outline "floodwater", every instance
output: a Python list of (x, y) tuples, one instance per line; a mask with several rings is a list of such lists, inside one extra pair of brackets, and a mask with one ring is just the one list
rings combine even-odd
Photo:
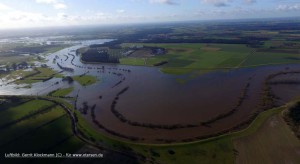
[[(125, 136), (132, 136), (140, 138), (139, 142), (143, 142), (160, 143), (164, 140), (171, 140), (175, 142), (193, 139), (203, 136), (213, 135), (233, 128), (249, 119), (253, 114), (260, 110), (262, 91), (266, 77), (277, 72), (289, 70), (300, 70), (300, 65), (288, 65), (264, 66), (253, 68), (244, 68), (229, 70), (219, 70), (199, 76), (189, 80), (182, 85), (175, 80), (184, 76), (170, 75), (161, 73), (158, 68), (151, 67), (131, 66), (108, 64), (84, 64), (80, 62), (79, 56), (76, 56), (75, 50), (81, 47), (96, 43), (99, 44), (111, 40), (97, 40), (83, 42), (78, 45), (67, 48), (52, 54), (47, 57), (49, 66), (58, 71), (62, 71), (52, 60), (58, 56), (57, 62), (66, 67), (74, 68), (74, 72), (64, 72), (63, 75), (80, 75), (84, 73), (91, 75), (96, 76), (98, 80), (95, 84), (83, 87), (75, 81), (71, 84), (64, 82), (59, 78), (54, 78), (48, 81), (33, 84), (31, 89), (22, 88), (17, 89), (17, 85), (11, 84), (7, 85), (5, 81), (1, 81), (0, 94), (5, 95), (17, 94), (20, 95), (42, 95), (58, 88), (64, 88), (72, 86), (76, 89), (69, 96), (78, 96), (76, 107), (78, 109), (82, 108), (85, 101), (89, 107), (96, 105), (95, 112), (96, 120), (102, 125), (111, 131), (116, 132)], [(299, 95), (300, 85), (283, 85), (272, 85), (272, 91), (281, 98), (279, 104), (283, 104)], [(192, 127), (186, 127), (173, 129), (155, 128), (147, 127), (150, 124), (156, 127), (162, 126), (185, 125), (197, 125)], [(112, 111), (112, 103), (116, 101), (114, 109), (128, 121), (123, 122)], [(99, 128), (92, 122), (91, 112), (90, 108), (84, 117), (96, 128)], [(293, 78), (300, 81), (300, 79), (296, 74), (279, 77), (280, 80), (284, 79)], [(147, 125), (145, 126), (134, 126), (127, 122), (133, 122), (139, 125)], [(102, 129), (98, 130), (109, 135), (113, 135)], [(125, 88), (129, 88), (121, 94), (117, 95)], [(204, 126), (200, 123), (210, 122)], [(221, 115), (226, 115), (226, 117), (217, 117)]]

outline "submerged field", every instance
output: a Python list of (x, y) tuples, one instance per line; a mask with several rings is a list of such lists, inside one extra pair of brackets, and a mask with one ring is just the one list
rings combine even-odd
[[(300, 93), (300, 69), (299, 65), (300, 57), (298, 35), (299, 31), (274, 30), (252, 30), (260, 26), (250, 23), (246, 26), (237, 24), (231, 25), (209, 27), (204, 26), (180, 28), (174, 27), (167, 32), (161, 29), (141, 33), (132, 31), (133, 36), (123, 36), (111, 42), (103, 43), (109, 40), (80, 40), (73, 46), (40, 58), (40, 62), (36, 66), (3, 71), (0, 90), (3, 95), (24, 95), (19, 97), (11, 96), (0, 96), (0, 153), (15, 152), (71, 153), (76, 152), (87, 152), (104, 153), (104, 159), (85, 159), (89, 163), (200, 163), (261, 163), (283, 163), (288, 162), (299, 163), (299, 140), (297, 140), (281, 117), (281, 112), (289, 107), (289, 101), (298, 100)], [(105, 53), (99, 53), (101, 48), (121, 63), (82, 63), (80, 50), (94, 48), (100, 58), (106, 58)], [(84, 163), (79, 159), (59, 159), (67, 163)], [(27, 163), (39, 163), (39, 160), (27, 159)], [(162, 31), (169, 34), (158, 34)], [(21, 159), (16, 161), (22, 163)], [(282, 153), (285, 157), (281, 158)]]
[[(11, 99), (2, 99), (9, 101), (1, 108), (0, 113), (3, 117), (0, 126), (0, 153), (15, 152), (20, 152), (29, 153), (33, 152), (52, 153), (60, 152), (63, 153), (70, 153), (78, 151), (86, 144), (93, 146), (97, 145), (105, 148), (100, 150), (94, 149), (91, 151), (106, 153), (110, 151), (124, 151), (126, 156), (116, 153), (114, 160), (109, 157), (105, 157), (107, 162), (119, 162), (125, 159), (133, 164), (135, 160), (124, 158), (128, 155), (134, 155), (137, 161), (144, 163), (197, 163), (201, 160), (201, 163), (235, 163), (237, 154), (237, 163), (241, 160), (253, 160), (258, 159), (253, 157), (257, 156), (260, 157), (255, 148), (262, 149), (261, 144), (265, 144), (264, 151), (272, 153), (274, 149), (288, 153), (288, 155), (290, 161), (299, 161), (298, 155), (291, 153), (297, 149), (299, 142), (289, 130), (287, 125), (281, 119), (279, 113), (288, 107), (275, 108), (262, 113), (253, 122), (249, 127), (244, 130), (234, 133), (219, 136), (208, 139), (185, 143), (169, 144), (137, 144), (133, 142), (126, 142), (111, 138), (104, 135), (95, 129), (80, 115), (78, 111), (74, 111), (78, 118), (77, 126), (81, 136), (90, 142), (83, 143), (72, 131), (72, 127), (70, 118), (67, 113), (58, 104), (63, 104), (73, 110), (72, 106), (58, 99), (53, 102), (45, 100), (37, 100), (29, 98), (12, 99), (15, 103), (10, 103)], [(285, 146), (285, 149), (276, 149), (278, 143), (282, 145), (279, 147)], [(258, 144), (257, 140), (261, 140), (265, 136), (265, 142)], [(283, 142), (282, 137), (288, 137), (288, 142)], [(34, 159), (30, 161), (37, 164), (40, 160)], [(268, 135), (275, 135), (272, 140), (269, 139)], [(273, 154), (268, 154), (265, 156), (267, 160)], [(249, 149), (248, 144), (254, 149)], [(265, 158), (259, 158), (260, 162)], [(23, 162), (27, 159), (18, 160)], [(273, 145), (270, 148), (266, 145)], [(27, 108), (27, 112), (22, 110)], [(65, 159), (60, 159), (57, 161), (62, 161)], [(248, 157), (250, 153), (252, 158)], [(289, 150), (293, 151), (289, 154)], [(254, 143), (248, 143), (253, 141)]]
[[(53, 153), (58, 152), (65, 153), (71, 153), (80, 149), (84, 144), (72, 133), (71, 122), (68, 116), (61, 107), (52, 102), (42, 100), (20, 99), (18, 105), (8, 104), (0, 111), (5, 119), (2, 119), (0, 136), (1, 140), (0, 144), (2, 145), (0, 150), (2, 153), (11, 152), (22, 152), (27, 153), (34, 152)], [(256, 130), (260, 129), (260, 125), (271, 116), (281, 111), (283, 108), (266, 111), (258, 117), (247, 129), (237, 133), (229, 134), (202, 141), (180, 144), (150, 145), (152, 144), (137, 144), (130, 142), (126, 142), (120, 141), (107, 137), (90, 126), (82, 117), (78, 115), (78, 127), (81, 132), (82, 136), (96, 144), (102, 145), (104, 143), (108, 149), (117, 150), (130, 150), (156, 163), (198, 163), (200, 160), (203, 163), (233, 163), (235, 160), (235, 153), (232, 140), (238, 137), (256, 134)], [(22, 113), (17, 112), (25, 108), (30, 108)], [(110, 162), (119, 160), (112, 160), (108, 157)], [(33, 160), (34, 164), (40, 160)]]

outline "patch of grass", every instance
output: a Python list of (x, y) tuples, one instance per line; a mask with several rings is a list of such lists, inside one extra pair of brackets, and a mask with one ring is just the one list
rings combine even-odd
[(40, 76), (41, 77), (47, 77), (51, 76), (57, 72), (52, 69), (48, 68), (39, 67), (37, 68), (36, 69), (41, 72), (38, 77)]
[(50, 93), (48, 94), (52, 96), (57, 96), (57, 97), (61, 96), (65, 96), (72, 92), (74, 89), (74, 87), (68, 87), (70, 88), (59, 89), (54, 91)]
[(158, 63), (161, 63), (162, 61), (166, 61), (162, 58), (156, 57), (158, 58), (146, 58), (146, 65), (149, 66), (153, 66)]
[(16, 87), (16, 89), (25, 88), (29, 89), (30, 88), (33, 86), (30, 84), (29, 84), (21, 87)]
[(4, 110), (1, 110), (0, 113), (0, 125), (16, 120), (23, 117), (44, 107), (48, 107), (54, 104), (50, 102), (42, 100), (32, 100), (21, 105)]
[(64, 110), (57, 106), (52, 109), (46, 112), (33, 117), (31, 117), (27, 119), (17, 123), (7, 128), (1, 130), (0, 133), (0, 145), (13, 140), (18, 137), (23, 135), (35, 129), (40, 126), (49, 122), (65, 114)]
[(64, 116), (50, 123), (27, 134), (21, 138), (19, 138), (13, 142), (12, 142), (1, 147), (0, 150), (1, 153), (7, 152), (22, 152), (26, 153), (39, 152), (45, 152), (45, 150), (57, 145), (60, 141), (72, 136), (71, 123), (67, 115)]
[(65, 76), (61, 74), (56, 74), (52, 77), (59, 78), (63, 78)]
[(292, 60), (298, 58), (300, 54), (283, 53), (267, 52), (256, 52), (252, 55), (250, 55), (248, 59), (244, 62), (242, 66), (244, 67), (255, 66), (264, 65), (279, 64), (298, 63), (300, 63), (300, 60)]
[[(62, 77), (62, 75), (55, 73), (57, 72), (49, 68), (45, 68), (39, 67), (34, 70), (29, 72), (21, 77), (26, 77), (16, 81), (16, 84), (30, 84), (47, 80), (55, 76), (58, 77)], [(32, 75), (34, 76), (29, 76)], [(38, 72), (40, 73), (37, 73)]]
[(81, 84), (79, 85), (86, 86), (96, 83), (97, 79), (95, 76), (88, 75), (85, 75), (81, 76), (73, 76), (72, 78), (79, 83)]
[[(3, 154), (8, 152), (31, 153), (70, 153), (74, 153), (85, 144), (75, 136), (73, 134), (71, 126), (71, 122), (68, 116), (64, 110), (59, 106), (54, 106), (54, 107), (46, 111), (30, 117), (26, 119), (16, 123), (10, 126), (0, 130), (0, 153)], [(10, 108), (3, 110), (17, 115), (21, 115), (23, 111), (28, 108), (32, 109), (36, 107), (40, 108), (44, 108), (53, 103), (49, 101), (41, 100), (34, 100), (17, 106), (13, 108)], [(53, 163), (53, 159), (49, 160), (43, 159), (44, 160), (34, 159), (15, 159), (12, 163), (22, 163), (26, 162), (33, 163)], [(55, 159), (56, 162), (61, 162), (62, 159)], [(1, 159), (5, 163), (10, 161), (4, 160)]]
[(131, 58), (123, 58), (119, 59), (120, 63), (120, 64), (129, 65), (134, 65), (141, 66), (145, 65), (145, 59), (141, 58), (133, 58), (129, 57)]

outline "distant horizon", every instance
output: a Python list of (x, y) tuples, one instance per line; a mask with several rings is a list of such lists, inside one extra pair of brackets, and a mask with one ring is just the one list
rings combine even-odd
[(87, 24), (77, 25), (71, 25), (51, 26), (31, 27), (10, 28), (0, 28), (0, 33), (2, 32), (9, 31), (36, 30), (64, 29), (73, 28), (101, 28), (113, 27), (132, 26), (153, 25), (159, 24), (168, 25), (172, 24), (191, 23), (214, 23), (212, 22), (219, 23), (224, 23), (229, 22), (227, 23), (234, 22), (243, 22), (260, 21), (269, 20), (267, 21), (278, 20), (299, 20), (300, 22), (300, 16), (296, 16), (294, 17), (271, 17), (263, 18), (265, 17), (259, 18), (240, 18), (234, 19), (236, 18), (230, 19), (221, 19), (201, 20), (181, 20), (175, 21), (155, 22), (140, 22), (130, 23), (110, 24), (91, 24), (85, 25)]
[(90, 0), (88, 1), (78, 0), (3, 0), (0, 3), (0, 20), (1, 24), (0, 29), (34, 28), (37, 27), (52, 27), (75, 26), (88, 26), (132, 24), (171, 22), (194, 21), (225, 20), (253, 19), (264, 18), (296, 17), (300, 15), (300, 3), (295, 0), (271, 0), (273, 1), (263, 0), (259, 1), (255, 0), (116, 0), (112, 1), (100, 0)]

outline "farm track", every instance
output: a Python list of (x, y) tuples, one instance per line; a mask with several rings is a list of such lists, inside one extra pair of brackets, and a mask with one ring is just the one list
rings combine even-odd
[(238, 64), (235, 68), (240, 68), (245, 62), (246, 61), (249, 59), (250, 55), (253, 55), (256, 51), (257, 50), (253, 50), (253, 51), (249, 53), (245, 59)]

